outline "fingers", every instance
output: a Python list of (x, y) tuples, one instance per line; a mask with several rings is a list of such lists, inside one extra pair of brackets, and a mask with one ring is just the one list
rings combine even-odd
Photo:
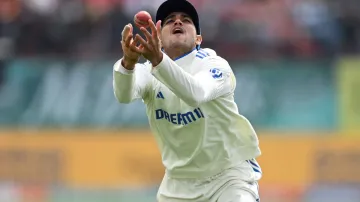
[(142, 31), (146, 38), (149, 43), (151, 42), (153, 37), (146, 28), (142, 27), (139, 29)]
[(157, 32), (156, 27), (154, 23), (150, 18), (148, 22), (152, 33), (152, 36), (155, 38), (157, 38)]
[(132, 33), (131, 35), (130, 33), (126, 38), (124, 42), (126, 44), (124, 44), (126, 48), (127, 46), (127, 49), (130, 45), (131, 41), (133, 37)]
[(152, 35), (156, 43), (158, 43), (160, 39), (161, 33), (161, 21), (159, 20), (156, 24), (155, 26), (154, 22), (150, 19), (149, 21), (149, 25), (151, 29), (152, 33)]
[(135, 39), (131, 44), (129, 48), (130, 48), (130, 50), (139, 54), (143, 54), (144, 50), (142, 46), (137, 47), (137, 45), (139, 42), (139, 37), (135, 37)]
[(125, 41), (126, 35), (126, 34), (129, 30), (129, 29), (128, 25), (126, 25), (123, 30), (121, 34), (122, 36), (122, 41)]
[(131, 24), (127, 24), (124, 28), (122, 32), (122, 41), (125, 41), (128, 35), (131, 34), (132, 34), (132, 25)]
[(156, 24), (157, 35), (160, 39), (161, 35), (161, 20), (159, 20)]
[(147, 28), (141, 27), (140, 29), (143, 33), (145, 35), (145, 39), (138, 34), (137, 33), (133, 41), (133, 28), (131, 24), (126, 25), (122, 33), (122, 42), (124, 46), (133, 52), (142, 55), (149, 52), (156, 50), (158, 46), (159, 42), (159, 37), (161, 33), (161, 21), (157, 21), (156, 26), (150, 18), (149, 22), (151, 33), (146, 29)]
[(139, 35), (138, 34), (135, 36), (135, 40), (139, 42), (141, 46), (149, 50), (151, 50), (151, 48), (148, 42)]
[(127, 24), (130, 26), (130, 32), (132, 35), (133, 31), (133, 27), (131, 23)]

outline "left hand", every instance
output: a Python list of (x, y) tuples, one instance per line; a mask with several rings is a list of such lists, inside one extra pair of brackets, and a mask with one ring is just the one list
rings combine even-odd
[(146, 40), (143, 38), (138, 34), (135, 37), (134, 43), (140, 43), (140, 46), (132, 46), (130, 47), (132, 51), (136, 52), (142, 55), (148, 60), (152, 63), (153, 67), (157, 66), (162, 60), (163, 58), (163, 54), (161, 48), (161, 42), (160, 38), (161, 30), (161, 21), (157, 21), (156, 26), (153, 21), (150, 18), (148, 22), (149, 23), (151, 31), (151, 35), (150, 33), (146, 28), (142, 27), (140, 29), (144, 34), (146, 38)]

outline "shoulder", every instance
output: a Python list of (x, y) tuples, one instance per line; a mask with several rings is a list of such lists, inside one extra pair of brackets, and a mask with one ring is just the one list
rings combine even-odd
[(209, 57), (215, 56), (217, 55), (215, 51), (209, 48), (202, 48), (198, 50), (196, 50), (196, 58), (200, 60), (202, 60)]
[(203, 61), (204, 64), (209, 65), (217, 65), (223, 68), (230, 68), (230, 66), (228, 62), (223, 58), (219, 56), (211, 56), (207, 58)]
[(230, 79), (232, 88), (236, 87), (235, 86), (235, 79), (233, 71), (230, 65), (227, 60), (217, 55), (215, 51), (211, 49), (201, 49), (202, 51), (198, 50), (200, 51), (197, 53), (205, 51), (209, 54), (208, 56), (201, 59), (200, 64), (202, 71), (206, 71), (209, 72), (214, 79)]
[(215, 62), (227, 64), (229, 63), (223, 58), (218, 55), (217, 54), (213, 49), (208, 48), (205, 48), (197, 50), (196, 54), (196, 58), (206, 63), (207, 62)]
[(220, 56), (218, 56), (214, 50), (207, 48), (204, 49), (201, 49), (197, 51), (196, 58), (200, 60), (199, 61), (202, 67), (204, 68), (208, 68), (213, 69), (213, 68), (220, 69), (223, 71), (230, 72), (232, 71), (228, 61)]

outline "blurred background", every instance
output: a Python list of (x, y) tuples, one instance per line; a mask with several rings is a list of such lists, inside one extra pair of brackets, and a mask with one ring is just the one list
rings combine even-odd
[[(149, 129), (144, 105), (140, 100), (128, 105), (117, 104), (112, 89), (112, 64), (122, 56), (119, 42), (122, 29), (126, 23), (131, 22), (135, 13), (141, 10), (148, 10), (154, 17), (157, 8), (164, 0), (0, 0), (0, 202), (128, 202), (155, 202), (155, 196), (164, 171), (156, 145)], [(239, 106), (239, 111), (251, 121), (258, 133), (263, 154), (259, 159), (264, 175), (260, 183), (261, 202), (335, 202), (360, 201), (360, 4), (357, 0), (189, 0), (198, 8), (204, 41), (202, 47), (215, 49), (218, 54), (229, 61), (237, 78), (237, 87), (235, 98)]]

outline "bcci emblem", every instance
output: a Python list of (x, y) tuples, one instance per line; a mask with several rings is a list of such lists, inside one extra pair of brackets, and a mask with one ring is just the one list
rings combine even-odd
[(222, 73), (219, 69), (215, 68), (211, 69), (210, 70), (210, 71), (212, 75), (213, 78), (216, 79), (221, 78), (222, 77)]

